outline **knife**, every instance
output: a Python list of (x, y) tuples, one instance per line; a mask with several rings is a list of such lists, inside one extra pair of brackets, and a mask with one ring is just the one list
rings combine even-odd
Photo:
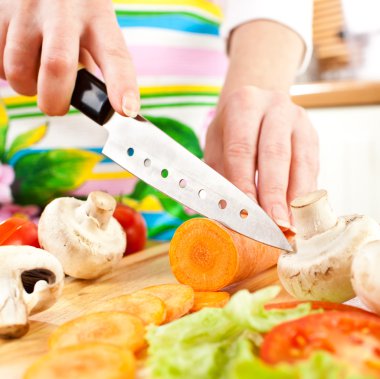
[(140, 115), (135, 118), (123, 117), (115, 113), (109, 101), (105, 84), (82, 67), (78, 72), (71, 101), (71, 105), (100, 125), (104, 125), (108, 133), (108, 138), (101, 152), (120, 166), (145, 182), (196, 212), (216, 221), (246, 236), (262, 243), (292, 252), (292, 248), (277, 225), (265, 212), (262, 208), (230, 182), (150, 122)]

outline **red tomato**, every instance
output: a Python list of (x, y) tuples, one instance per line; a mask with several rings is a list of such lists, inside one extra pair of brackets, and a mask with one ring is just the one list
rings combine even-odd
[(282, 362), (292, 363), (310, 357), (316, 350), (324, 350), (335, 356), (338, 360), (346, 363), (362, 374), (374, 375), (378, 377), (380, 373), (380, 318), (374, 315), (357, 312), (341, 311), (329, 311), (324, 313), (314, 314), (281, 324), (275, 327), (265, 336), (260, 352), (260, 356), (267, 364), (276, 364)]
[(375, 314), (360, 308), (344, 304), (330, 302), (324, 301), (300, 301), (296, 300), (294, 301), (266, 304), (264, 308), (268, 310), (273, 309), (288, 309), (293, 308), (303, 303), (311, 303), (312, 309), (322, 309), (325, 311), (337, 310), (342, 311), (349, 311), (358, 312), (371, 315)]
[(147, 238), (147, 229), (145, 221), (142, 215), (138, 212), (132, 208), (122, 203), (118, 203), (115, 210), (114, 215), (113, 215), (121, 225), (125, 231), (127, 236), (127, 246), (126, 250), (125, 255), (133, 253), (144, 249)]
[(0, 245), (28, 245), (36, 247), (40, 247), (38, 240), (38, 229), (37, 225), (33, 222), (25, 218), (19, 217), (14, 216), (0, 223)]

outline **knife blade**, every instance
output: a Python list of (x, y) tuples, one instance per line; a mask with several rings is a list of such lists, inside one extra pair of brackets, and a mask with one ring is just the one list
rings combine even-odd
[(109, 101), (104, 83), (84, 69), (79, 69), (71, 102), (73, 106), (101, 125), (106, 124), (105, 127), (108, 132), (108, 138), (101, 152), (120, 166), (145, 182), (196, 212), (220, 223), (246, 236), (262, 243), (292, 252), (292, 248), (280, 229), (259, 205), (225, 178), (170, 137), (160, 129), (139, 114), (136, 118), (126, 118), (114, 113)]

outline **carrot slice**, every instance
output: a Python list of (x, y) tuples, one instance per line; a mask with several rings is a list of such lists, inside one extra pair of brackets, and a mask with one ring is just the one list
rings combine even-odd
[(135, 292), (136, 296), (141, 293), (148, 294), (155, 296), (161, 299), (164, 303), (166, 307), (166, 316), (165, 321), (166, 323), (179, 318), (184, 315), (187, 314), (193, 305), (194, 301), (194, 290), (189, 286), (181, 284), (163, 284), (161, 285), (151, 286)]
[(159, 325), (163, 323), (166, 317), (166, 308), (164, 302), (156, 296), (151, 295), (147, 293), (132, 293), (130, 294), (124, 295), (117, 297), (111, 299), (98, 307), (98, 311), (116, 311), (128, 313), (138, 317), (146, 324), (152, 324)]
[(228, 302), (230, 298), (230, 294), (227, 292), (195, 292), (194, 301), (193, 307), (191, 308), (190, 313), (195, 312), (207, 307), (217, 308), (221, 308), (225, 306)]
[(135, 316), (122, 312), (97, 312), (79, 317), (59, 326), (51, 335), (49, 339), (49, 346), (54, 349), (89, 342), (94, 342), (107, 343), (125, 348), (135, 352), (145, 346), (145, 327), (141, 319)]
[(93, 343), (72, 346), (52, 351), (40, 358), (29, 367), (24, 375), (24, 379), (90, 379), (131, 379), (135, 378), (135, 359), (132, 352), (115, 346), (105, 344)]
[(267, 269), (277, 263), (278, 258), (282, 250), (262, 244), (231, 230), (215, 221), (203, 218), (194, 218), (183, 223), (176, 231), (170, 243), (169, 255), (172, 272), (180, 283), (189, 285), (196, 291), (217, 291), (233, 283), (241, 281)]

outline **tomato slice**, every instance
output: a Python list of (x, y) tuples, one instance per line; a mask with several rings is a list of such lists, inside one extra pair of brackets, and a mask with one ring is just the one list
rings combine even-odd
[(340, 311), (344, 311), (357, 312), (366, 314), (371, 315), (376, 315), (369, 311), (356, 307), (344, 304), (330, 302), (322, 301), (300, 301), (296, 300), (294, 301), (275, 303), (266, 304), (264, 308), (268, 310), (273, 309), (289, 309), (294, 308), (299, 305), (305, 303), (310, 303), (313, 310), (322, 309), (325, 311), (333, 311), (331, 310)]
[(33, 222), (25, 218), (19, 217), (14, 216), (0, 223), (0, 245), (27, 245), (36, 247), (40, 247), (38, 240), (38, 229), (37, 225)]
[(314, 314), (281, 324), (275, 327), (265, 336), (260, 351), (260, 356), (267, 364), (276, 364), (282, 362), (292, 363), (309, 358), (315, 351), (322, 350), (330, 353), (336, 357), (339, 361), (344, 362), (361, 374), (374, 375), (378, 377), (380, 373), (380, 318), (374, 315), (357, 312), (341, 311), (331, 311), (323, 313)]

